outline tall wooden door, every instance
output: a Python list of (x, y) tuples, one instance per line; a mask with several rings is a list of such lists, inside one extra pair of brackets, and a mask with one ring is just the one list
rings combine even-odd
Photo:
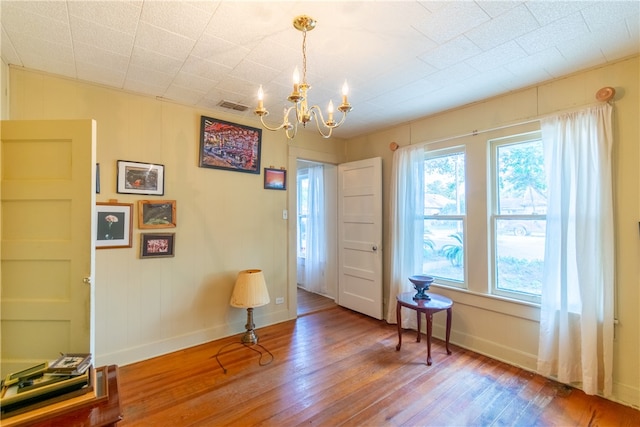
[(338, 182), (338, 237), (339, 265), (338, 304), (345, 307), (378, 319), (383, 319), (382, 257), (382, 158), (374, 158), (339, 165)]
[(1, 290), (1, 346), (2, 376), (36, 363), (54, 359), (61, 352), (93, 352), (92, 333), (92, 283), (94, 267), (94, 214), (96, 181), (95, 142), (96, 125), (93, 120), (73, 121), (3, 121), (0, 128), (1, 136), (0, 164), (1, 264), (0, 282)]

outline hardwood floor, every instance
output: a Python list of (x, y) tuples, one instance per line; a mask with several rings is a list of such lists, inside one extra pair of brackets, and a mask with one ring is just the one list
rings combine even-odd
[(298, 288), (297, 291), (297, 311), (298, 317), (319, 311), (335, 307), (336, 303), (333, 299)]
[[(523, 370), (454, 346), (449, 357), (441, 341), (434, 340), (432, 348), (433, 366), (426, 366), (426, 342), (416, 343), (414, 331), (406, 331), (401, 351), (396, 352), (397, 333), (396, 326), (336, 306), (283, 323), (258, 329), (259, 343), (272, 353), (273, 361), (267, 352), (262, 357), (256, 352), (260, 347), (247, 348), (238, 343), (238, 335), (120, 368), (120, 386), (124, 419), (119, 426), (287, 426), (304, 425), (339, 426), (640, 426), (640, 411), (598, 397), (590, 396)], [(219, 359), (227, 371), (223, 373), (214, 356), (222, 349)]]

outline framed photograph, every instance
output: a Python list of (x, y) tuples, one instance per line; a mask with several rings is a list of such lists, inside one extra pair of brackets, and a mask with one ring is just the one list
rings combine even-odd
[(117, 192), (123, 194), (163, 195), (164, 195), (164, 165), (137, 162), (117, 160)]
[(140, 200), (138, 203), (138, 227), (141, 229), (166, 228), (171, 228), (176, 227), (176, 200), (170, 200), (154, 201), (146, 200)]
[(132, 222), (133, 204), (102, 202), (96, 203), (96, 214), (97, 226), (96, 249), (113, 248), (123, 248), (132, 247)]
[(264, 168), (264, 188), (267, 189), (282, 190), (286, 190), (286, 170), (282, 169)]
[(246, 126), (202, 116), (201, 123), (199, 162), (199, 167), (222, 169), (234, 171), (258, 174), (260, 173), (261, 137), (262, 129)]
[(149, 258), (174, 257), (175, 233), (141, 233), (141, 252), (140, 254), (141, 258)]

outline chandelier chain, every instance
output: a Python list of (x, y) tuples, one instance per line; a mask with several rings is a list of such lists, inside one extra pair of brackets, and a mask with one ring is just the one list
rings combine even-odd
[(303, 40), (302, 44), (303, 62), (303, 75), (302, 82), (307, 85), (306, 76), (306, 71), (307, 67), (306, 64), (307, 60), (306, 55), (306, 39), (307, 31), (303, 29)]

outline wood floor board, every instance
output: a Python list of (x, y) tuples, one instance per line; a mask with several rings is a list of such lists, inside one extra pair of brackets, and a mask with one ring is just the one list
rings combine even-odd
[[(618, 426), (640, 425), (640, 411), (567, 387), (521, 369), (452, 345), (452, 355), (447, 355), (443, 341), (434, 338), (432, 345), (433, 366), (426, 366), (426, 339), (415, 343), (416, 331), (405, 331), (401, 351), (396, 351), (397, 327), (334, 305), (305, 315), (295, 320), (257, 329), (260, 344), (273, 354), (273, 361), (239, 344), (239, 336), (230, 337), (120, 368), (120, 390), (124, 419), (119, 426), (217, 426), (252, 426), (283, 427), (303, 425), (340, 426)], [(221, 351), (219, 358), (227, 373), (218, 364), (214, 356)]]

